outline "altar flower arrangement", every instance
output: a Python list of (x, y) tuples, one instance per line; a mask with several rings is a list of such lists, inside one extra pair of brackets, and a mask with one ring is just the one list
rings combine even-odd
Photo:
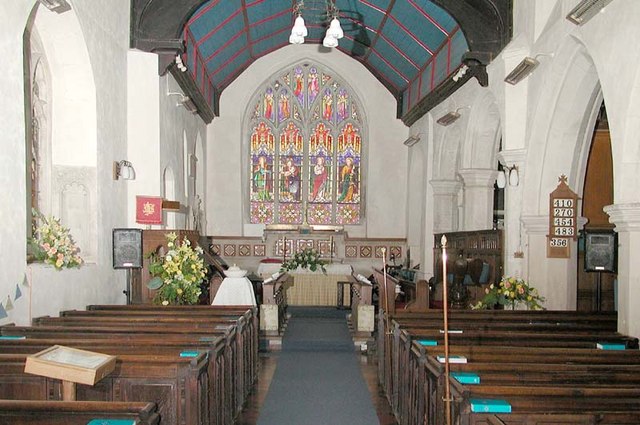
[(326, 263), (320, 259), (320, 255), (316, 249), (306, 248), (301, 251), (297, 252), (293, 257), (282, 264), (280, 271), (283, 272), (294, 270), (298, 268), (306, 268), (312, 271), (316, 271), (319, 269), (326, 274), (326, 270), (324, 266)]
[(149, 268), (150, 274), (155, 277), (146, 285), (151, 289), (157, 289), (153, 302), (162, 305), (188, 305), (197, 304), (201, 293), (200, 285), (206, 275), (203, 257), (203, 250), (199, 247), (192, 248), (190, 241), (186, 238), (181, 242), (177, 239), (177, 235), (172, 232), (165, 235), (167, 242), (168, 251), (163, 255), (153, 252), (147, 256), (150, 260)]
[(68, 228), (64, 227), (60, 222), (60, 220), (52, 216), (45, 216), (33, 208), (32, 213), (35, 218), (35, 225), (33, 235), (28, 241), (31, 252), (35, 259), (54, 266), (55, 270), (61, 270), (65, 268), (81, 267), (83, 261), (79, 254), (79, 249), (75, 244)]
[(502, 278), (498, 285), (492, 284), (486, 289), (484, 298), (476, 304), (471, 306), (474, 309), (484, 309), (491, 308), (498, 304), (513, 309), (520, 304), (524, 305), (530, 310), (543, 310), (542, 304), (546, 300), (541, 297), (536, 289), (529, 285), (529, 283), (522, 279), (508, 276)]

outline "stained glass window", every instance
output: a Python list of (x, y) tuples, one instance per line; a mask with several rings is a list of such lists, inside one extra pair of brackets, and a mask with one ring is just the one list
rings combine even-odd
[(331, 72), (316, 64), (302, 63), (275, 75), (255, 94), (251, 109), (249, 138), (250, 142), (250, 223), (330, 225), (360, 224), (362, 216), (362, 164), (363, 138), (359, 104), (348, 87)]

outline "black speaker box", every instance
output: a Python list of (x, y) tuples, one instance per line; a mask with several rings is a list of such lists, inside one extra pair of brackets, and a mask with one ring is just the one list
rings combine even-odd
[(142, 268), (143, 264), (142, 241), (142, 229), (113, 229), (113, 269), (134, 268)]
[(585, 271), (590, 272), (610, 272), (615, 273), (617, 270), (617, 234), (612, 231), (585, 231)]

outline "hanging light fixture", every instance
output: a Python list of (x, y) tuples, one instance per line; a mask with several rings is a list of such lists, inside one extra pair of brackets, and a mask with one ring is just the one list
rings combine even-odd
[(498, 173), (496, 181), (496, 184), (499, 189), (504, 189), (506, 186), (506, 180), (505, 171), (503, 170), (499, 170)]
[[(339, 11), (335, 5), (335, 0), (307, 0), (310, 5), (306, 8), (311, 11), (317, 11), (321, 10), (323, 11), (315, 16), (320, 21), (331, 19), (329, 25), (322, 43), (326, 48), (338, 47), (338, 40), (344, 37), (344, 33), (339, 20)], [(293, 13), (296, 17), (290, 34), (289, 41), (292, 44), (303, 44), (305, 38), (308, 34), (304, 19), (302, 15), (305, 8), (304, 0), (297, 0), (293, 7)]]
[(290, 44), (300, 44), (304, 43), (304, 38), (308, 35), (308, 31), (305, 25), (304, 17), (303, 19), (302, 15), (302, 11), (304, 7), (304, 1), (300, 0), (294, 5), (293, 10), (294, 14), (297, 15), (294, 22), (289, 39)]

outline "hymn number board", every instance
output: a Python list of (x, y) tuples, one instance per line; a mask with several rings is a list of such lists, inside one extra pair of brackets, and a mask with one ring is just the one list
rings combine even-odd
[(566, 183), (567, 179), (563, 174), (559, 179), (560, 182), (557, 187), (550, 195), (550, 206), (549, 217), (550, 217), (548, 241), (547, 246), (547, 257), (552, 258), (569, 258), (570, 254), (570, 247), (569, 240), (577, 240), (577, 206), (578, 196), (570, 189)]

